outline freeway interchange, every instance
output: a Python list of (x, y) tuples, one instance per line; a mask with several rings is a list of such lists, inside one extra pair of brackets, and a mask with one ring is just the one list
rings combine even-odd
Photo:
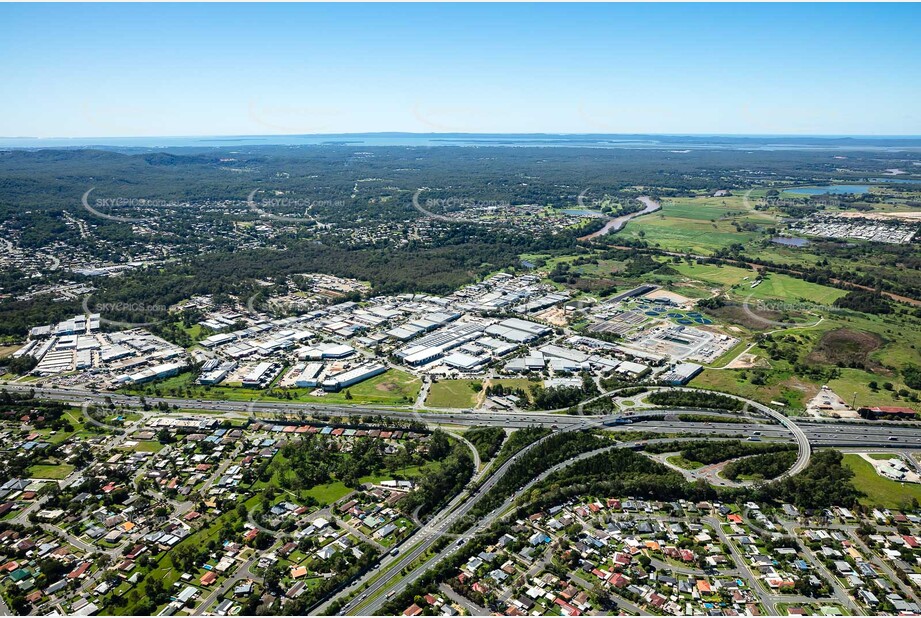
[[(611, 431), (631, 429), (631, 425), (606, 425), (619, 418), (642, 423), (642, 431), (666, 433), (695, 433), (705, 435), (751, 436), (753, 431), (762, 431), (765, 438), (790, 439), (796, 437), (801, 451), (809, 447), (858, 446), (870, 448), (888, 447), (921, 449), (921, 423), (917, 426), (858, 420), (847, 421), (790, 419), (756, 402), (748, 402), (753, 410), (763, 416), (767, 415), (781, 427), (759, 423), (698, 423), (678, 420), (676, 415), (690, 411), (686, 409), (657, 409), (598, 416), (569, 415), (538, 412), (513, 412), (505, 413), (470, 411), (444, 412), (419, 412), (404, 409), (338, 405), (305, 404), (294, 402), (267, 402), (146, 397), (145, 402), (150, 405), (162, 403), (181, 408), (186, 415), (195, 410), (223, 412), (231, 416), (246, 417), (258, 414), (298, 414), (307, 417), (318, 414), (357, 418), (380, 417), (404, 421), (421, 421), (431, 425), (484, 426), (500, 426), (511, 429), (540, 426), (556, 429), (596, 427)], [(70, 402), (78, 406), (86, 402), (104, 404), (107, 400), (131, 407), (141, 407), (141, 397), (79, 389), (46, 388), (7, 383), (3, 388), (20, 392), (34, 391), (37, 397)], [(712, 409), (701, 412), (713, 415)]]
[[(225, 417), (250, 418), (259, 415), (298, 415), (306, 418), (316, 415), (354, 417), (358, 420), (373, 418), (423, 422), (429, 425), (525, 427), (542, 426), (553, 430), (548, 436), (558, 432), (600, 429), (615, 434), (626, 431), (673, 436), (781, 440), (792, 440), (797, 444), (798, 458), (786, 475), (802, 471), (808, 464), (812, 449), (816, 447), (921, 449), (921, 426), (883, 424), (866, 421), (794, 420), (756, 402), (745, 400), (745, 418), (726, 418), (734, 422), (718, 422), (721, 414), (712, 410), (699, 411), (708, 415), (708, 421), (686, 421), (678, 417), (688, 409), (640, 409), (602, 416), (587, 416), (532, 412), (423, 412), (398, 409), (334, 405), (300, 404), (293, 402), (260, 402), (147, 397), (143, 402), (139, 397), (85, 390), (38, 387), (7, 383), (5, 389), (22, 392), (34, 391), (35, 396), (79, 405), (112, 403), (132, 407), (165, 403), (182, 411), (154, 410), (155, 415), (187, 415), (196, 410), (224, 413)], [(586, 453), (560, 463), (531, 480), (512, 495), (499, 507), (458, 535), (448, 535), (451, 528), (476, 506), (481, 497), (497, 484), (512, 465), (539, 442), (521, 450), (496, 469), (477, 470), (474, 480), (480, 490), (463, 492), (392, 551), (384, 555), (373, 568), (312, 609), (311, 613), (330, 613), (332, 601), (341, 599), (341, 614), (367, 614), (379, 611), (386, 602), (437, 563), (462, 548), (466, 541), (487, 528), (511, 509), (517, 496), (552, 473), (601, 451)], [(642, 445), (627, 438), (603, 449), (636, 447)], [(436, 551), (435, 544), (446, 536), (451, 542)]]

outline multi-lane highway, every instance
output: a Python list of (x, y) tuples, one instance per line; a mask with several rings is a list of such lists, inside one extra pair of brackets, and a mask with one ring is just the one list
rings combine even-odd
[[(397, 557), (388, 554), (379, 564), (379, 568), (389, 572), (396, 573), (409, 566), (427, 551), (440, 539), (446, 536), (453, 525), (464, 517), (476, 504), (504, 475), (523, 455), (547, 439), (550, 435), (536, 441), (519, 451), (493, 472), (480, 484), (477, 493), (462, 493), (445, 509), (399, 547)], [(375, 580), (376, 573), (372, 572), (360, 579), (344, 590), (344, 595), (362, 587), (365, 582), (374, 580), (361, 595), (343, 608), (345, 612), (365, 607), (364, 598), (373, 598), (378, 593), (393, 585), (393, 577), (379, 577)], [(575, 430), (576, 426), (562, 430)], [(403, 553), (402, 548), (410, 548)]]
[[(521, 428), (534, 425), (561, 429), (591, 425), (611, 430), (632, 429), (653, 432), (715, 434), (749, 437), (756, 431), (761, 431), (764, 438), (796, 439), (802, 452), (808, 444), (814, 447), (847, 446), (921, 448), (921, 422), (918, 426), (858, 420), (846, 421), (825, 421), (789, 418), (751, 401), (751, 413), (764, 414), (779, 424), (754, 423), (705, 423), (680, 421), (678, 417), (685, 409), (657, 409), (594, 417), (534, 412), (517, 412), (505, 413), (470, 411), (445, 413), (412, 411), (399, 409), (289, 402), (260, 402), (161, 398), (149, 397), (144, 400), (153, 405), (162, 402), (187, 410), (203, 410), (223, 412), (239, 416), (251, 416), (255, 414), (299, 414), (307, 416), (317, 414), (345, 417), (381, 417), (408, 422), (421, 420), (431, 425), (482, 425)], [(141, 405), (140, 398), (116, 393), (100, 393), (83, 389), (33, 388), (26, 385), (8, 384), (1, 387), (13, 391), (27, 392), (33, 389), (38, 396), (80, 404), (88, 400), (94, 403), (105, 403), (107, 397), (114, 403), (137, 407)], [(605, 426), (618, 418), (641, 422), (641, 426), (621, 425)], [(663, 420), (642, 420), (656, 418)]]
[[(813, 447), (833, 447), (890, 448), (902, 450), (921, 449), (921, 426), (857, 421), (841, 422), (793, 419), (756, 402), (738, 398), (747, 404), (743, 414), (722, 414), (707, 410), (708, 420), (692, 422), (679, 420), (686, 409), (641, 409), (603, 416), (587, 416), (532, 412), (497, 413), (488, 411), (424, 412), (413, 410), (299, 403), (182, 399), (148, 397), (143, 401), (149, 405), (164, 403), (184, 409), (183, 413), (154, 411), (154, 414), (188, 414), (188, 410), (217, 411), (240, 419), (260, 415), (321, 415), (358, 418), (379, 417), (404, 422), (424, 422), (429, 425), (494, 426), (517, 428), (537, 425), (560, 431), (572, 431), (596, 428), (616, 433), (625, 431), (686, 436), (736, 437), (758, 440), (791, 440), (797, 443), (799, 457), (787, 475), (799, 472), (807, 466)], [(358, 613), (378, 610), (386, 600), (435, 563), (457, 550), (464, 541), (489, 525), (511, 505), (514, 495), (501, 507), (466, 530), (460, 538), (427, 559), (421, 560), (437, 541), (446, 535), (504, 475), (532, 445), (511, 458), (483, 480), (485, 471), (476, 476), (481, 485), (478, 492), (460, 494), (391, 553), (385, 555), (374, 569), (339, 592), (335, 598), (355, 596), (343, 609), (343, 613)], [(50, 388), (8, 384), (2, 388), (17, 391), (34, 391), (37, 396), (81, 405), (88, 402), (102, 404), (108, 402), (135, 407), (143, 405), (140, 397), (78, 389)], [(571, 465), (578, 457), (553, 467), (552, 471)], [(550, 471), (529, 481), (528, 488), (546, 476)], [(405, 569), (411, 569), (407, 575), (400, 575)]]

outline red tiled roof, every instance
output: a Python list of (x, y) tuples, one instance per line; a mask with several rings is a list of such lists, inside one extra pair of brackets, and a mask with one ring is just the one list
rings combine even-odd
[(67, 577), (72, 580), (80, 578), (86, 572), (90, 565), (90, 562), (83, 562), (76, 568), (69, 573)]

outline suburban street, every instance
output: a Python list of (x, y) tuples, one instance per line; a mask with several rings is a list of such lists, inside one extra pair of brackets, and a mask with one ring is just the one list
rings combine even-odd
[[(154, 416), (189, 416), (189, 409), (223, 413), (227, 418), (277, 417), (294, 415), (305, 420), (314, 413), (349, 418), (374, 416), (401, 422), (425, 422), (432, 426), (447, 425), (449, 433), (470, 448), (475, 467), (474, 482), (480, 485), (478, 492), (463, 492), (397, 547), (383, 555), (376, 567), (313, 610), (322, 612), (337, 598), (354, 597), (342, 610), (343, 614), (373, 613), (438, 562), (452, 555), (473, 537), (488, 528), (512, 507), (517, 496), (557, 471), (611, 448), (635, 448), (657, 439), (619, 442), (600, 450), (585, 453), (550, 468), (521, 487), (498, 508), (455, 537), (438, 552), (419, 562), (479, 501), (523, 455), (541, 441), (520, 450), (495, 471), (483, 467), (475, 447), (460, 434), (450, 430), (450, 426), (498, 426), (506, 428), (541, 426), (562, 432), (601, 428), (614, 434), (639, 431), (652, 434), (669, 434), (665, 441), (678, 437), (709, 436), (721, 439), (785, 440), (797, 443), (798, 458), (787, 474), (793, 474), (807, 467), (813, 447), (883, 447), (907, 451), (921, 448), (921, 430), (911, 426), (854, 421), (840, 422), (793, 419), (756, 402), (740, 398), (746, 405), (744, 414), (700, 410), (712, 421), (681, 421), (680, 416), (689, 410), (639, 408), (599, 417), (541, 412), (513, 412), (501, 413), (485, 411), (431, 412), (416, 407), (412, 410), (272, 402), (222, 401), (162, 398), (145, 398), (146, 405), (166, 404), (183, 408), (184, 412), (157, 409), (142, 413), (143, 418), (131, 424), (133, 430)], [(6, 385), (9, 390), (35, 390), (37, 395), (82, 406), (113, 404), (141, 408), (141, 397), (56, 388), (29, 388), (20, 385)], [(248, 562), (198, 606), (202, 613), (238, 580), (250, 576)], [(775, 612), (777, 599), (761, 588), (753, 574), (741, 569), (766, 608)], [(209, 475), (205, 487), (219, 479), (228, 466), (226, 462)], [(16, 517), (25, 521), (30, 511), (40, 507), (39, 501)], [(853, 604), (836, 589), (836, 599), (854, 609)], [(67, 539), (85, 550), (90, 546), (79, 539)], [(736, 563), (745, 564), (729, 542)], [(125, 432), (116, 439), (124, 441), (129, 432)], [(719, 523), (709, 522), (721, 534)]]

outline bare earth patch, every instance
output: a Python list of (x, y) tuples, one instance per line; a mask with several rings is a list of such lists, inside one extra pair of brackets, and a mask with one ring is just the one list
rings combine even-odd
[(769, 364), (762, 358), (754, 354), (744, 352), (727, 364), (726, 369), (749, 369), (761, 366), (764, 367), (769, 367)]
[(733, 323), (753, 331), (763, 331), (775, 329), (776, 323), (783, 320), (785, 316), (780, 312), (771, 310), (761, 307), (753, 307), (748, 311), (740, 305), (725, 305), (716, 309), (711, 309), (706, 311), (724, 322)]
[(660, 289), (647, 294), (644, 298), (652, 300), (659, 299), (667, 299), (676, 304), (682, 306), (689, 306), (694, 304), (694, 300), (680, 294), (666, 290)]
[(559, 307), (553, 307), (549, 309), (537, 314), (538, 318), (556, 326), (564, 327), (568, 325), (568, 317), (565, 311)]
[(848, 405), (846, 401), (833, 391), (823, 387), (807, 405), (806, 410), (807, 414), (818, 417), (849, 418), (858, 418), (858, 414)]

